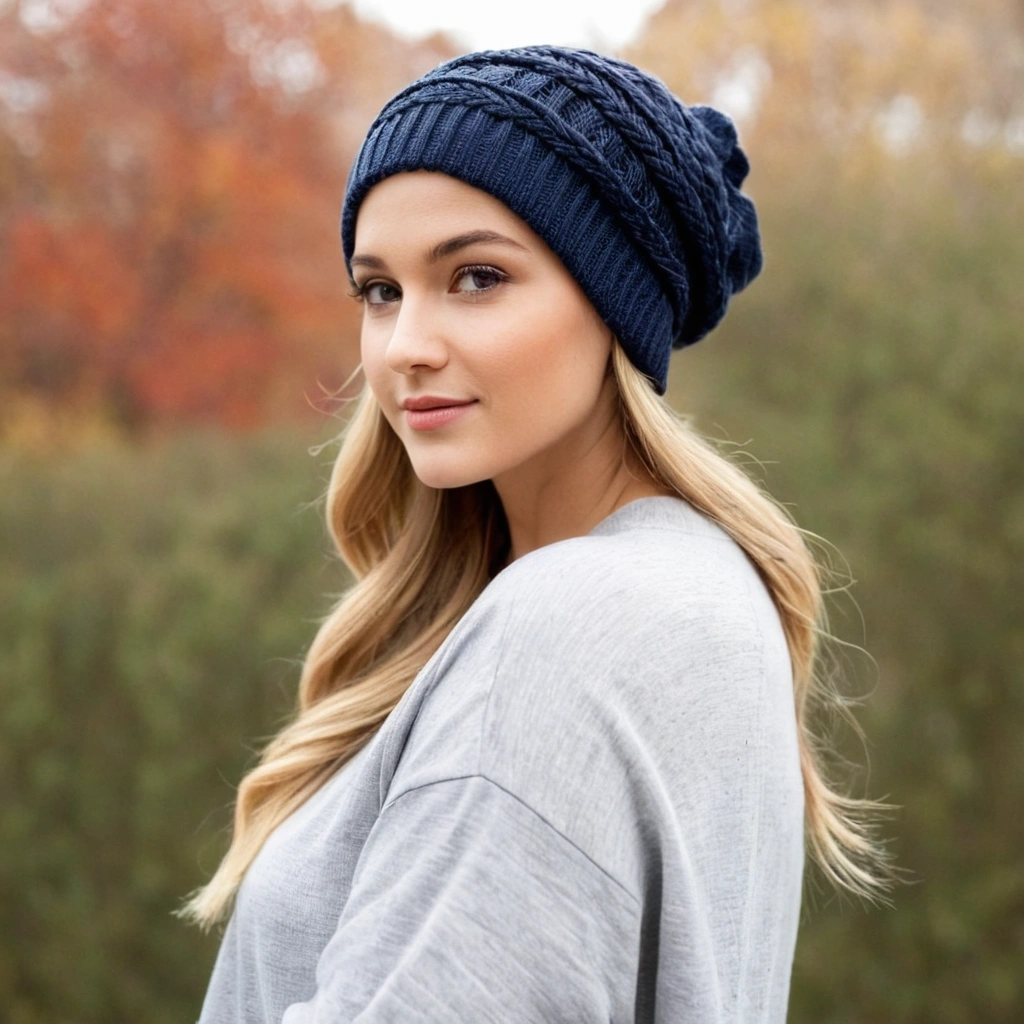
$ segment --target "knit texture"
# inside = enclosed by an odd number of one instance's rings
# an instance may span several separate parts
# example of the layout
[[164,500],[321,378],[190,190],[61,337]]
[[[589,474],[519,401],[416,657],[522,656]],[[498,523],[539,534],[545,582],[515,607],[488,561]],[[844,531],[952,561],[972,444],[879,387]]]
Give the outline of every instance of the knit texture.
[[350,172],[340,227],[347,267],[352,256],[359,205],[373,186],[392,174],[419,169],[443,172],[496,196],[541,236],[564,263],[635,364],[664,393],[671,350],[698,341],[719,323],[731,298],[761,271],[762,254],[755,206],[739,189],[750,168],[731,119],[709,106],[686,106],[657,78],[624,61],[581,49],[534,46],[472,53],[439,65],[393,97],[373,122]]

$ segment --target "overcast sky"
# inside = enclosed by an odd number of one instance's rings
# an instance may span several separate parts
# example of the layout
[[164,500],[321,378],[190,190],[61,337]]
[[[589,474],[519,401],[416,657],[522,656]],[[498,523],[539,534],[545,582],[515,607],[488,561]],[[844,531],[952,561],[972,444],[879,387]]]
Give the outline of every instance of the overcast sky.
[[361,16],[384,22],[395,31],[410,37],[422,36],[441,29],[470,49],[500,48],[538,43],[585,46],[603,49],[619,48],[636,34],[649,14],[662,5],[663,0],[490,0],[354,0],[353,5]]

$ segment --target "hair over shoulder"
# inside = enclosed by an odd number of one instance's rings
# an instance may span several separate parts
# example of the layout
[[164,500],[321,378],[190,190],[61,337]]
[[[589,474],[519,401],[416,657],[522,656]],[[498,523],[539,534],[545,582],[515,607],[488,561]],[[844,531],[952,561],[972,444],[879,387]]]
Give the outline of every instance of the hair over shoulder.
[[[357,579],[321,624],[302,667],[296,716],[268,745],[238,789],[230,847],[210,881],[191,896],[180,913],[206,928],[225,917],[243,877],[270,833],[368,742],[435,651],[508,557],[509,533],[498,495],[489,481],[458,489],[436,490],[421,483],[368,387],[364,389],[345,431],[328,489],[327,522],[338,551]],[[886,857],[873,835],[872,818],[882,805],[843,794],[827,777],[825,745],[812,731],[818,705],[843,705],[819,670],[819,648],[827,634],[822,594],[824,570],[815,560],[801,531],[782,508],[675,413],[615,341],[612,356],[628,448],[656,480],[722,526],[745,551],[766,584],[780,616],[790,653],[805,799],[806,832],[810,854],[835,886],[870,899],[882,897],[891,880]]]

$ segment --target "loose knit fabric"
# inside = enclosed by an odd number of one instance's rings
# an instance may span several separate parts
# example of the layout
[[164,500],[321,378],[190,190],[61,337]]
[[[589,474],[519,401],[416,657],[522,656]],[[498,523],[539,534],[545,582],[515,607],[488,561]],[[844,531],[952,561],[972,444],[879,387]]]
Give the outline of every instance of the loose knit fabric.
[[743,289],[761,271],[762,253],[755,207],[739,190],[750,168],[731,119],[709,106],[686,106],[657,78],[627,62],[582,49],[547,46],[470,53],[439,65],[390,99],[371,126],[349,174],[341,228],[346,264],[353,256],[358,209],[369,190],[386,177],[403,171],[428,170],[446,173],[497,197],[540,235],[563,262],[633,361],[664,394],[670,351],[701,339],[723,318],[731,295]]
[[270,837],[242,884],[202,1010],[201,1024],[484,1024],[783,1023],[800,906],[803,810],[789,657],[777,613],[756,572],[732,539],[678,498],[636,500],[613,513],[586,536],[549,545],[520,558],[498,575],[465,615],[366,747]]

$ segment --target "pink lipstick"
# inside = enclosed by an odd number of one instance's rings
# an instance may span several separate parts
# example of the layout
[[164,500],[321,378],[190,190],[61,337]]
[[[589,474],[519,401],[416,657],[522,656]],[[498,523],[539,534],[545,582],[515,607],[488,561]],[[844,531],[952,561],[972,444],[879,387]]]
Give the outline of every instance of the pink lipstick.
[[407,420],[411,428],[419,431],[432,430],[447,425],[462,416],[475,404],[477,400],[466,400],[440,396],[425,395],[406,399],[401,406],[406,412]]

